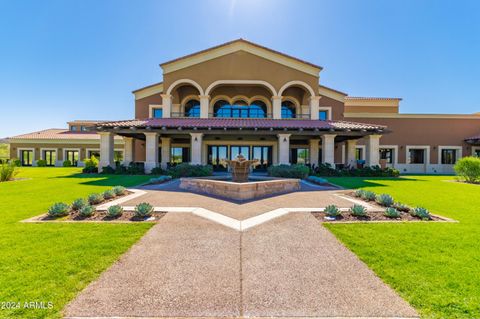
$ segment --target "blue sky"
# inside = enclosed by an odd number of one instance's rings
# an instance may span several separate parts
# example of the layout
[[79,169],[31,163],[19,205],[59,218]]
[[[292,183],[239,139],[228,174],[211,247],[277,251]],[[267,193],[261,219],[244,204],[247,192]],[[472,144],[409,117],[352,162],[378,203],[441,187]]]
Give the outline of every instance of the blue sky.
[[385,96],[402,97],[401,113],[467,113],[480,112],[480,104],[477,97],[480,85],[480,1],[431,1],[413,0],[391,1],[214,0],[194,1],[14,1],[0,0],[0,137],[54,127],[65,127],[65,121],[77,119],[126,119],[134,117],[133,89],[163,80],[158,63],[241,37],[322,66],[321,83],[356,96]]

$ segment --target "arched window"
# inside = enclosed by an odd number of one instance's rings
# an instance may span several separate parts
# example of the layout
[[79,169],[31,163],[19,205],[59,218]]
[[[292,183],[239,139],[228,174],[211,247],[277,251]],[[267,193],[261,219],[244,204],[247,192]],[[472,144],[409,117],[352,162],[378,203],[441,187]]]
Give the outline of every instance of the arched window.
[[249,105],[245,102],[240,100],[236,102],[232,105],[227,102],[223,100],[218,100],[214,105],[214,109],[215,117],[241,118],[266,118],[266,110],[267,108],[264,102],[260,101],[256,101]]
[[281,113],[281,117],[282,119],[295,118],[296,116],[296,108],[295,104],[290,101],[284,101],[283,103],[282,101]]
[[185,104],[185,109],[184,116],[187,117],[200,117],[200,102],[196,100],[190,100],[186,103]]

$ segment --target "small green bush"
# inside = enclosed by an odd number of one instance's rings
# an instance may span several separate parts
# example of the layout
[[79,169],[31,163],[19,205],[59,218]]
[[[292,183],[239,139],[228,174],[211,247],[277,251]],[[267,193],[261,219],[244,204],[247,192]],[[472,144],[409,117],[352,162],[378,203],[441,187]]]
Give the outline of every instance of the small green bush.
[[187,163],[182,163],[168,169],[166,173],[174,178],[189,177],[196,177],[211,176],[213,173],[213,167],[210,165],[194,165]]
[[363,198],[364,196],[365,191],[361,189],[357,190],[356,190],[354,194],[354,196],[359,198]]
[[171,180],[173,178],[170,176],[166,175],[162,175],[162,176],[151,178],[149,181],[150,184],[160,184]]
[[393,205],[394,204],[394,200],[393,197],[388,194],[381,194],[376,196],[376,202],[382,206],[389,207]]
[[112,188],[112,189],[116,196],[120,196],[125,194],[126,192],[126,188],[122,186],[116,186]]
[[37,160],[36,165],[39,167],[46,167],[47,165],[47,164],[46,160]]
[[64,160],[62,165],[64,166],[62,167],[70,167],[72,166],[72,162],[69,160]]
[[166,175],[167,171],[160,167],[156,167],[152,169],[150,174],[153,175]]
[[140,218],[151,216],[154,210],[154,208],[151,204],[144,202],[135,206],[135,216],[138,217],[142,217]]
[[309,167],[308,167],[304,165],[297,164],[289,165],[282,164],[280,165],[273,165],[267,168],[269,175],[274,177],[293,178],[297,178],[302,179],[307,177],[310,171]]
[[48,211],[48,215],[52,217],[60,217],[68,215],[70,208],[71,207],[67,204],[62,202],[59,202],[55,203],[50,207]]
[[412,216],[417,217],[423,220],[429,220],[431,219],[431,215],[429,211],[426,209],[422,207],[416,207],[410,211]]
[[374,192],[368,191],[364,191],[362,196],[361,198],[368,201],[375,201],[376,197],[376,194]]
[[1,164],[0,167],[0,182],[3,182],[13,180],[14,176],[19,173],[18,172],[17,166],[14,162],[14,161],[9,162],[11,163]]
[[111,190],[107,190],[103,192],[103,197],[106,201],[107,200],[114,198],[116,195],[114,191],[112,190],[114,189],[109,189]]
[[115,169],[110,166],[106,166],[102,167],[101,175],[102,174],[115,174]]
[[82,208],[81,208],[79,212],[80,216],[85,217],[89,217],[93,215],[95,211],[95,209],[94,207],[90,205],[87,205]]
[[396,218],[400,217],[400,212],[396,209],[393,207],[387,207],[384,213],[385,216],[391,218]]
[[99,161],[95,156],[91,156],[88,160],[88,158],[84,160],[84,165],[85,165],[82,171],[84,173],[97,173],[98,171],[98,165]]
[[332,217],[336,217],[341,215],[341,212],[339,208],[335,205],[329,205],[325,207],[324,211],[327,216]]
[[367,209],[363,206],[358,204],[354,204],[351,208],[350,210],[352,215],[355,216],[359,217],[366,216],[367,214]]
[[90,205],[96,205],[102,203],[104,199],[103,195],[98,193],[93,193],[88,196],[88,201]]
[[463,178],[466,182],[471,183],[476,183],[480,182],[480,157],[475,157],[469,156],[471,157],[464,157],[458,160],[454,167],[454,169],[457,175]]
[[79,199],[74,200],[71,206],[73,210],[77,211],[82,209],[83,208],[88,205],[88,201],[83,198],[79,198]]
[[107,211],[107,216],[111,218],[115,218],[121,216],[123,213],[123,207],[119,205],[113,205],[109,207]]
[[405,212],[409,212],[410,211],[410,207],[407,205],[397,202],[392,205],[392,207],[393,207],[399,211]]

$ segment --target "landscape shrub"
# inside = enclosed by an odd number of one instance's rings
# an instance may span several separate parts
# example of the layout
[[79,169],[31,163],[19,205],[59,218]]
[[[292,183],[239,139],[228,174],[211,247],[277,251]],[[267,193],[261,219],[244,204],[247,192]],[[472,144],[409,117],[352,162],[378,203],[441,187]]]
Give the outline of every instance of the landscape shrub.
[[396,209],[393,207],[387,207],[384,213],[385,216],[391,218],[396,218],[400,217],[400,212]]
[[341,215],[341,212],[339,208],[335,205],[329,205],[325,207],[324,212],[327,216],[332,217],[336,217]]
[[126,188],[122,186],[116,186],[112,188],[112,189],[116,196],[120,196],[125,194],[126,192]]
[[394,200],[393,197],[388,194],[381,194],[376,196],[376,202],[382,206],[389,207],[393,205],[394,204]]
[[145,170],[143,164],[144,163],[136,163],[132,162],[127,166],[126,171],[126,173],[130,175],[141,175],[145,174]]
[[297,178],[302,179],[307,177],[310,172],[310,168],[304,165],[298,164],[288,165],[282,164],[280,165],[274,165],[269,167],[268,169],[268,173],[269,175],[274,177],[293,178]]
[[152,169],[150,174],[153,175],[166,175],[167,171],[160,167],[156,167]]
[[359,189],[360,190],[356,190],[354,194],[355,197],[362,198],[364,197],[365,190]]
[[416,207],[410,211],[411,215],[415,217],[417,217],[423,220],[429,220],[431,219],[431,215],[429,211],[426,209],[422,207]]
[[3,182],[12,180],[17,173],[18,175],[18,171],[17,167],[13,161],[12,162],[0,165],[0,182]]
[[39,167],[46,167],[47,165],[47,164],[46,160],[37,160],[36,165]]
[[123,213],[123,207],[119,205],[111,205],[107,210],[107,216],[111,218],[115,218],[121,216]]
[[79,212],[80,216],[85,217],[89,217],[93,215],[95,211],[95,209],[94,207],[90,205],[87,205],[82,208],[81,208]]
[[410,211],[410,207],[407,205],[397,202],[392,205],[392,207],[393,207],[399,211],[405,212],[409,212]]
[[50,207],[48,211],[48,215],[52,217],[60,217],[68,215],[70,208],[71,207],[67,204],[62,202],[59,202],[55,203]]
[[367,215],[367,211],[365,207],[361,205],[357,204],[354,204],[351,208],[350,210],[352,215],[355,216],[360,217],[365,216]]
[[62,165],[64,166],[62,167],[70,167],[72,166],[72,162],[69,160],[64,160]]
[[480,157],[475,157],[469,156],[471,157],[464,157],[458,160],[456,164],[454,165],[454,169],[457,175],[464,179],[467,183],[476,183],[480,182]]
[[376,197],[376,194],[374,192],[370,191],[364,191],[361,198],[367,201],[375,201]]
[[115,169],[110,166],[104,166],[103,168],[102,166],[102,170],[101,174],[115,174]]
[[94,205],[99,204],[102,202],[103,202],[104,198],[102,194],[98,193],[93,193],[88,196],[88,201],[90,205]]
[[351,177],[397,177],[400,175],[400,171],[396,169],[387,167],[383,169],[379,166],[369,166],[361,168],[345,167],[341,169],[337,169],[333,167],[328,163],[321,163],[313,169],[313,173],[318,176],[328,176]]
[[83,198],[79,198],[79,199],[74,200],[71,206],[73,210],[77,211],[82,209],[83,208],[88,205],[88,201]]
[[98,160],[95,156],[91,156],[89,159],[85,159],[84,162],[85,166],[82,171],[84,173],[98,173],[98,165],[99,161]]
[[159,184],[163,183],[172,179],[172,177],[167,175],[162,175],[162,176],[151,178],[149,181],[150,184]]
[[9,162],[7,159],[7,163],[12,163],[14,166],[19,167],[21,166],[21,163],[20,159],[11,159]]
[[154,208],[151,204],[144,202],[135,206],[135,216],[138,217],[142,218],[146,217],[151,216],[154,210]]
[[166,173],[174,178],[187,177],[198,177],[209,176],[213,174],[213,167],[210,165],[194,165],[187,163],[182,163],[168,169]]
[[106,201],[107,200],[114,198],[116,196],[115,192],[111,189],[107,190],[106,189],[103,193],[103,197]]

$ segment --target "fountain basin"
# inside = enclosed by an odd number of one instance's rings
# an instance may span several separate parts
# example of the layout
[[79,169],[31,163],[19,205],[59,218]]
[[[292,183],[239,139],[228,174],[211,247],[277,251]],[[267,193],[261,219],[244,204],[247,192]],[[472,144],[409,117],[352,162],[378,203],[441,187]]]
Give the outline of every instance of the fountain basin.
[[210,178],[180,178],[180,188],[191,191],[237,200],[249,200],[257,198],[296,191],[300,189],[300,179],[283,179],[263,177],[260,179],[254,178],[250,178],[249,181],[240,183],[228,180],[224,177],[214,177]]

